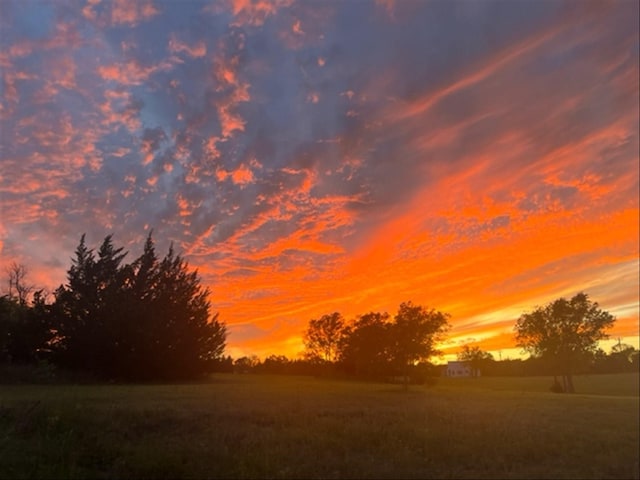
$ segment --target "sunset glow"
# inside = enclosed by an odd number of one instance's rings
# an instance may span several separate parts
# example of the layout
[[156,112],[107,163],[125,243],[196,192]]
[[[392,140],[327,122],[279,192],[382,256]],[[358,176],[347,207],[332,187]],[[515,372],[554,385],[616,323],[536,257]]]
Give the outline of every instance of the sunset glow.
[[401,302],[410,300],[451,314],[451,329],[443,350],[448,359],[470,341],[500,357],[517,357],[512,327],[520,314],[560,297],[583,291],[618,318],[610,336],[639,348],[639,63],[638,1],[573,2],[406,1],[318,2],[286,0],[172,1],[90,1],[84,2],[0,1],[0,269],[15,261],[27,266],[31,283],[52,290],[62,282],[82,232],[94,247],[108,234],[130,250],[128,261],[138,255],[150,229],[162,255],[172,241],[211,290],[212,308],[228,326],[227,352],[233,356],[283,354],[293,358],[303,349],[301,335],[309,320],[338,310],[348,319],[374,310],[394,314]]

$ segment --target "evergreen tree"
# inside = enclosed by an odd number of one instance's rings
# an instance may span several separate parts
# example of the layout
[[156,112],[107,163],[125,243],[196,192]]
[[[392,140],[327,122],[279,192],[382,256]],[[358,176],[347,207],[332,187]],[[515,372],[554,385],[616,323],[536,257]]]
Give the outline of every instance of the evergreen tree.
[[97,257],[86,247],[83,235],[68,273],[68,283],[57,290],[54,309],[59,340],[57,347],[58,359],[66,366],[84,369],[102,377],[145,380],[190,378],[209,372],[223,353],[226,339],[226,326],[218,321],[217,315],[210,319],[209,290],[201,286],[197,271],[190,271],[187,263],[170,248],[168,253],[160,262],[157,258],[152,238],[149,233],[142,255],[130,264],[121,264],[126,255],[121,248],[114,248],[111,235],[106,237],[99,249]]

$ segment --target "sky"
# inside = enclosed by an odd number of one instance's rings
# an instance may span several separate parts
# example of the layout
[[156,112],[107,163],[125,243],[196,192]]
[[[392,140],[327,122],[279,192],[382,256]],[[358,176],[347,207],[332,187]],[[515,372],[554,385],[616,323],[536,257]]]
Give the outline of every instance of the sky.
[[151,228],[160,255],[173,243],[210,289],[212,309],[228,327],[227,352],[233,356],[283,354],[294,358],[303,348],[301,336],[310,319],[339,310],[347,319],[372,311],[394,312],[407,300],[451,314],[451,330],[441,349],[452,360],[463,344],[475,344],[501,358],[517,358],[513,328],[519,315],[545,303],[583,291],[618,319],[610,337],[638,347],[639,288],[639,5],[637,1],[297,1],[291,0],[167,1],[1,1],[0,17],[0,268],[16,262],[26,265],[31,282],[52,290],[63,282],[82,233],[94,248],[109,234],[130,252],[127,261],[137,257]]

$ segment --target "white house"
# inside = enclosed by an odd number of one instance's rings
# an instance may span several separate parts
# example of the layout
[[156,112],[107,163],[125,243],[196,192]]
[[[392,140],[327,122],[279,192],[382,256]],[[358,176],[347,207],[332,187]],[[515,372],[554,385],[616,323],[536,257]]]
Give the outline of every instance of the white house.
[[[447,367],[445,371],[445,376],[450,377],[472,377],[472,370],[467,362],[457,361],[449,361]],[[480,372],[478,370],[477,375],[480,376]]]

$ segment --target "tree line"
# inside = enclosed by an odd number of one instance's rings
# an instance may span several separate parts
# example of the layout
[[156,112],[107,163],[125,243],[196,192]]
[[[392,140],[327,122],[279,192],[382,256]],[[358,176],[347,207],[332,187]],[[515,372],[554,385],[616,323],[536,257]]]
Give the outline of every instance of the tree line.
[[354,321],[348,323],[338,311],[311,320],[304,334],[305,355],[310,361],[332,365],[348,374],[365,378],[398,377],[406,385],[416,373],[417,365],[428,361],[430,357],[438,353],[437,344],[442,340],[449,327],[449,314],[409,302],[402,302],[393,318],[386,312],[371,312],[357,316]]
[[[256,357],[233,358],[224,355],[227,331],[217,314],[212,315],[208,289],[202,287],[200,277],[171,246],[164,257],[157,256],[151,233],[145,240],[142,254],[130,263],[124,263],[127,253],[113,245],[112,235],[107,236],[96,250],[89,248],[82,234],[64,283],[53,292],[53,302],[47,301],[48,295],[28,283],[25,267],[14,263],[8,268],[8,293],[0,298],[0,364],[32,364],[45,361],[65,369],[87,372],[97,378],[129,381],[197,378],[214,371],[308,374],[336,374],[369,379],[397,379],[406,384],[440,374],[430,361],[450,327],[449,314],[409,302],[401,303],[394,317],[385,312],[368,312],[348,321],[337,311],[310,320],[303,334],[304,357],[291,360],[281,355],[271,355],[262,361]],[[572,376],[576,373],[603,373],[638,370],[638,350],[619,343],[609,355],[597,347],[616,320],[583,292],[569,299],[561,298],[519,316],[514,327],[516,344],[531,355],[527,360],[507,360],[498,362],[476,345],[463,345],[457,359],[468,364],[474,375],[553,375],[556,391],[574,392]]]
[[156,253],[152,235],[148,234],[142,254],[130,263],[125,263],[126,252],[114,246],[111,234],[107,236],[96,251],[86,246],[83,234],[67,274],[67,282],[55,290],[53,302],[47,303],[42,291],[35,291],[30,305],[27,301],[27,294],[31,289],[25,282],[24,270],[14,264],[10,267],[9,294],[0,298],[0,360],[13,363],[27,363],[45,360],[66,369],[84,371],[100,379],[133,380],[183,379],[199,377],[215,369],[223,354],[226,340],[226,325],[210,314],[209,290],[202,287],[197,271],[190,269],[188,263],[170,247],[168,253],[161,259]]
[[[514,325],[516,345],[531,355],[527,362],[496,362],[490,354],[473,345],[464,345],[457,358],[469,366],[474,377],[482,370],[486,373],[515,374],[548,374],[554,376],[553,391],[574,393],[573,377],[574,373],[624,371],[633,371],[638,369],[638,352],[630,346],[618,347],[608,355],[598,348],[598,342],[608,337],[606,331],[614,325],[615,317],[602,309],[584,293],[579,293],[570,299],[561,298],[520,316]],[[401,304],[397,313],[392,319],[388,313],[373,312],[358,316],[350,322],[346,322],[341,313],[335,312],[310,321],[304,334],[305,352],[307,358],[333,366],[336,370],[359,377],[380,378],[400,375],[407,384],[412,377],[422,377],[425,371],[438,372],[428,368],[429,359],[437,353],[436,344],[443,339],[448,327],[449,314],[407,302]]]
[[[346,378],[357,378],[387,381],[396,381],[397,377],[390,375],[357,376],[346,371],[339,363],[328,364],[309,357],[302,356],[291,358],[284,355],[271,354],[262,359],[256,355],[241,356],[236,358],[225,356],[221,360],[217,371],[238,374],[271,374],[320,376],[329,374]],[[512,376],[516,377],[537,376],[554,376],[555,370],[553,363],[543,358],[531,356],[525,359],[496,359],[488,352],[484,351],[477,345],[466,344],[462,346],[457,356],[458,360],[468,365],[475,376]],[[621,342],[613,346],[609,353],[599,348],[593,355],[581,355],[576,360],[574,374],[601,374],[638,372],[640,368],[640,352],[632,346]],[[415,383],[436,382],[436,377],[445,376],[446,365],[439,365],[428,362],[418,362],[411,370],[411,381]]]

